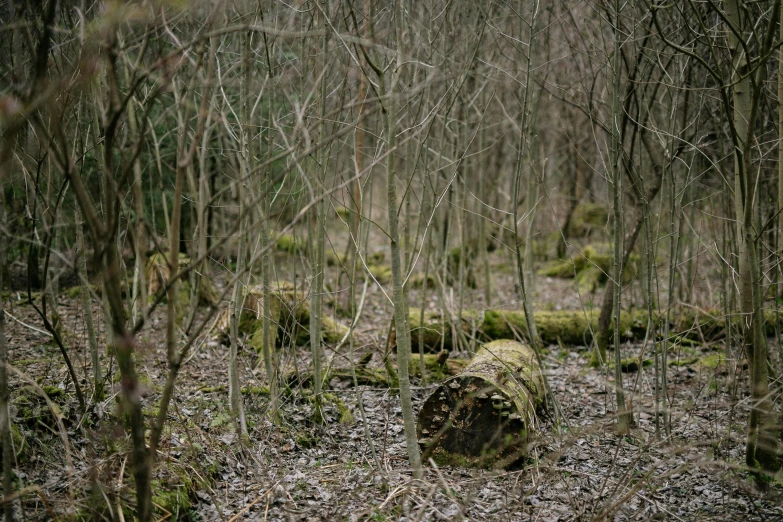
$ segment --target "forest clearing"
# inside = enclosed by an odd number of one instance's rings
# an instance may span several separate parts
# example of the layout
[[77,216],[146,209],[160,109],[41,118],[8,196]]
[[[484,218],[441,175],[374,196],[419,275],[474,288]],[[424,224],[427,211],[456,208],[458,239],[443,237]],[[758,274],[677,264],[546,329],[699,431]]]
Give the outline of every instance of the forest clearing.
[[783,13],[780,0],[715,2],[434,0],[137,0],[133,2],[9,0],[0,3],[0,442],[4,520],[377,521],[783,520],[783,151],[779,138],[783,124]]

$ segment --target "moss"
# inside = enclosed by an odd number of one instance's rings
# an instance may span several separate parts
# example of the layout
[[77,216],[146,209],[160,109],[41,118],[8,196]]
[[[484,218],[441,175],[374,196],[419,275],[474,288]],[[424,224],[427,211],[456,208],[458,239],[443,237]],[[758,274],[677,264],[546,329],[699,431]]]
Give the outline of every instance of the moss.
[[593,231],[597,229],[601,230],[606,228],[608,224],[608,211],[605,206],[597,203],[590,202],[578,204],[575,209],[571,220],[569,224],[568,235],[571,237],[582,237],[588,235]]
[[699,356],[692,356],[676,358],[670,356],[668,363],[669,366],[677,366],[675,367],[689,366],[699,361]]
[[62,398],[64,395],[64,390],[56,386],[47,385],[40,386],[50,399]]
[[[578,255],[574,255],[571,259],[555,261],[547,264],[539,270],[538,274],[547,277],[570,278],[576,277],[580,293],[587,294],[595,292],[599,285],[605,283],[613,268],[613,256],[611,244],[586,245]],[[632,254],[623,271],[623,284],[629,284],[637,275],[639,263],[639,257]]]
[[723,353],[718,352],[707,355],[703,357],[698,360],[699,364],[704,367],[714,369],[726,361],[725,356]]
[[294,440],[297,445],[304,449],[314,448],[317,447],[320,442],[320,438],[316,435],[312,433],[305,431],[300,431],[295,435]]
[[[440,350],[441,338],[444,332],[444,326],[446,338],[445,343],[447,347],[451,347],[451,330],[447,322],[442,321],[442,316],[438,313],[427,311],[424,314],[424,325],[422,326],[420,319],[421,311],[417,308],[409,308],[409,323],[411,334],[411,339],[412,347],[417,351],[423,350],[427,351]],[[419,339],[423,332],[423,347],[419,347]]]
[[69,298],[74,299],[78,298],[81,294],[82,290],[82,288],[80,285],[76,285],[66,289],[62,292]]
[[386,356],[383,361],[387,376],[388,381],[390,388],[395,389],[399,389],[399,379],[397,371],[391,361],[391,356]]
[[26,359],[14,360],[10,363],[15,366],[26,366],[30,365],[50,362],[50,359],[46,359],[40,358],[42,359]]
[[589,267],[577,273],[577,280],[578,290],[581,296],[595,293],[601,283],[605,282],[607,278],[605,273],[600,268],[593,266],[589,266]]
[[[420,288],[424,287],[424,274],[420,273],[416,273],[411,276],[408,283],[412,288]],[[436,280],[431,274],[427,274],[426,287],[428,289],[434,289],[436,285]]]
[[194,493],[193,488],[193,482],[185,472],[177,475],[175,480],[171,480],[165,481],[161,479],[152,481],[151,484],[153,506],[163,511],[164,516],[173,520],[179,520],[185,517],[192,504],[191,497]]
[[[638,356],[633,358],[626,358],[621,360],[621,371],[624,373],[634,373],[638,371],[640,367]],[[646,368],[653,365],[653,361],[650,359],[643,359],[641,366],[642,368]]]
[[27,449],[26,438],[23,433],[15,423],[11,423],[11,434],[12,442],[16,457],[17,460],[21,462],[26,462],[28,453],[25,450]]
[[338,253],[333,250],[330,250],[325,253],[325,258],[327,266],[333,267],[337,267],[344,266],[347,260],[347,256],[342,253]]
[[303,253],[306,252],[305,244],[302,240],[296,239],[291,234],[283,234],[277,239],[276,246],[277,250],[293,254]]
[[370,255],[366,261],[368,265],[375,264],[373,265],[378,265],[382,264],[385,260],[385,252],[381,251],[376,251]]
[[265,386],[249,386],[247,387],[242,387],[241,391],[243,395],[261,395],[268,396],[270,393],[269,387]]
[[350,410],[341,399],[334,394],[330,393],[324,393],[323,396],[327,403],[333,404],[337,408],[339,417],[339,422],[342,424],[350,424],[354,422],[354,418]]
[[[447,358],[448,352],[444,352],[437,354],[423,354],[427,375],[429,379],[442,380],[449,376],[456,375],[469,363],[469,359],[451,359]],[[421,367],[419,355],[414,355],[409,362],[409,374],[417,377],[421,377]]]
[[382,284],[386,284],[390,283],[392,278],[392,274],[391,267],[387,265],[373,264],[369,264],[367,267],[370,273],[378,283]]
[[463,455],[455,454],[446,451],[441,448],[436,448],[431,454],[432,460],[436,463],[438,467],[442,467],[447,466],[452,467],[475,468],[487,468],[489,467],[485,459],[479,458],[469,458]]

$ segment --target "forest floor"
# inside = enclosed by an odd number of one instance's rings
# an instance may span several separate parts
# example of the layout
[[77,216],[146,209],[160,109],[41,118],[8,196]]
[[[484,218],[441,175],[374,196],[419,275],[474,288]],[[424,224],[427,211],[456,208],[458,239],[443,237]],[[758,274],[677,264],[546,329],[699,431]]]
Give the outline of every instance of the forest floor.
[[[733,382],[720,345],[675,348],[670,357],[671,437],[667,443],[656,436],[652,399],[652,367],[625,375],[625,387],[633,389],[636,424],[629,438],[615,435],[611,372],[588,368],[589,353],[585,347],[549,346],[545,354],[546,372],[569,424],[558,431],[545,414],[533,437],[526,467],[512,471],[427,466],[422,480],[414,481],[407,460],[399,398],[393,389],[367,386],[355,388],[334,379],[330,390],[351,412],[355,421],[341,424],[338,407],[328,403],[326,425],[312,424],[313,405],[306,390],[296,389],[280,398],[281,421],[274,425],[266,415],[269,404],[264,373],[255,353],[245,348],[239,356],[250,440],[241,444],[228,414],[228,348],[213,331],[199,339],[181,371],[159,454],[153,485],[157,520],[458,520],[783,520],[783,481],[779,478],[761,495],[743,467],[749,399],[746,370],[740,366]],[[118,416],[117,383],[113,384],[106,401],[93,405],[87,415],[81,415],[62,357],[22,292],[14,292],[5,328],[14,372],[10,373],[18,487],[24,488],[21,506],[28,521],[88,515],[95,510],[108,519],[132,519],[133,496],[127,436]],[[168,371],[165,359],[165,310],[158,309],[139,338],[138,362],[148,420],[153,413]],[[354,359],[371,352],[370,366],[381,368],[391,308],[379,287],[370,285],[362,321],[357,328]],[[64,292],[59,305],[70,353],[84,389],[90,389],[90,370],[81,300]],[[576,296],[573,280],[538,277],[534,296],[540,309],[574,309],[586,304]],[[502,259],[493,266],[494,304],[520,309],[513,292],[513,274]],[[311,360],[308,346],[281,355],[284,366],[304,368]],[[413,382],[414,405],[417,409],[434,386]],[[44,388],[64,424],[58,427],[38,388]],[[326,359],[343,366],[348,356],[345,346],[338,355],[327,350]],[[638,355],[642,345],[629,343],[622,346],[623,358]],[[473,307],[483,307],[483,298],[478,294],[465,300]],[[98,326],[102,324],[99,300],[92,300]],[[103,363],[116,373],[116,364],[108,356]],[[419,291],[411,291],[412,306],[420,301]],[[357,406],[361,394],[365,423]],[[328,282],[339,289],[334,272]],[[427,306],[435,307],[436,301],[427,297]],[[601,290],[591,298],[600,301]]]

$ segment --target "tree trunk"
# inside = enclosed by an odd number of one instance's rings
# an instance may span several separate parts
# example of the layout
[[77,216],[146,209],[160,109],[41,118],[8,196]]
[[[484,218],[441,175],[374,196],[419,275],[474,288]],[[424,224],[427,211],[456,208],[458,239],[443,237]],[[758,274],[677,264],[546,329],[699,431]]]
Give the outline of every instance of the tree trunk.
[[483,346],[468,366],[458,375],[444,382],[427,398],[418,415],[417,434],[419,442],[425,449],[425,456],[432,455],[436,461],[446,464],[476,466],[496,465],[502,467],[518,464],[525,455],[528,435],[536,425],[536,410],[543,402],[545,392],[543,378],[533,350],[527,345],[508,340],[499,340]]

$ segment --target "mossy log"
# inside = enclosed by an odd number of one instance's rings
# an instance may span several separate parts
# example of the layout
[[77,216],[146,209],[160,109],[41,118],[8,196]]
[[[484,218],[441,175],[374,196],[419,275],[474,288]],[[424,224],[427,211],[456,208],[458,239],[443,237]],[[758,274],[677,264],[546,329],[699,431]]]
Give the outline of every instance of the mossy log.
[[606,230],[608,223],[608,209],[603,205],[596,203],[589,202],[577,205],[574,212],[568,228],[565,232],[568,237],[583,237],[588,236],[593,230]]
[[[541,311],[534,314],[539,337],[546,344],[558,344],[582,346],[589,346],[597,327],[599,311],[576,311]],[[489,341],[527,335],[527,327],[524,312],[520,311],[490,310],[485,312],[467,311],[463,313],[460,326],[468,336],[475,329],[478,340]],[[692,340],[698,342],[719,340],[725,336],[725,321],[720,312],[699,311],[691,308],[683,308],[671,312],[670,335],[683,341]],[[423,325],[419,321],[420,310],[411,308],[409,318],[413,351],[422,349],[426,352],[438,351],[442,349],[453,350],[453,328],[450,321],[437,312],[425,312]],[[620,329],[623,340],[642,340],[646,334],[648,318],[645,310],[622,311]],[[768,335],[775,335],[775,311],[766,311],[765,329]],[[654,316],[654,328],[661,330],[664,314]],[[740,316],[729,319],[734,328],[740,326]],[[423,329],[423,346],[419,347],[419,332]]]
[[[293,283],[285,282],[277,282],[271,292],[270,331],[272,337],[270,345],[279,347],[292,343],[298,347],[309,342],[309,301],[303,292],[295,290]],[[263,349],[264,338],[263,325],[264,312],[263,299],[263,286],[257,285],[246,290],[239,322],[239,332],[250,336],[250,346],[260,353]],[[328,343],[337,343],[347,334],[348,328],[325,314],[322,318],[322,332],[323,340]],[[217,324],[218,330],[227,333],[229,328],[231,311],[230,307],[222,312]]]
[[536,426],[536,410],[542,405],[545,392],[543,378],[534,353],[528,345],[509,340],[497,340],[483,346],[463,372],[441,384],[426,400],[419,411],[417,423],[417,437],[426,455],[430,455],[439,463],[452,465],[505,467],[519,462],[525,455],[528,435]]
[[[599,286],[607,281],[613,265],[613,257],[611,253],[611,245],[607,244],[586,245],[579,254],[565,260],[559,260],[548,263],[538,271],[538,275],[546,277],[569,278],[577,278],[580,294],[593,293]],[[632,255],[623,270],[623,284],[628,284],[637,277],[639,262],[639,256]]]
[[[166,284],[171,276],[167,254],[155,253],[149,257],[146,269],[147,293],[151,298]],[[216,304],[218,300],[218,294],[214,286],[209,279],[197,273],[200,278],[198,289],[198,305],[205,306]],[[191,289],[189,275],[180,279],[178,288],[177,305],[183,307],[188,306]],[[190,265],[191,259],[183,254],[178,254],[178,265],[180,271]]]
[[[430,380],[441,380],[460,373],[468,363],[467,359],[448,359],[448,352],[444,351],[437,354],[424,354],[425,367]],[[357,385],[379,387],[388,387],[392,385],[388,372],[384,369],[368,367],[366,362],[359,361],[355,367]],[[290,371],[285,375],[284,380],[291,388],[298,385],[311,386],[313,376],[311,371]],[[353,373],[350,367],[334,367],[329,369],[323,382],[329,383],[336,379],[353,385]],[[420,359],[416,357],[409,362],[409,373],[416,377],[421,377]],[[397,368],[392,366],[396,375]]]

